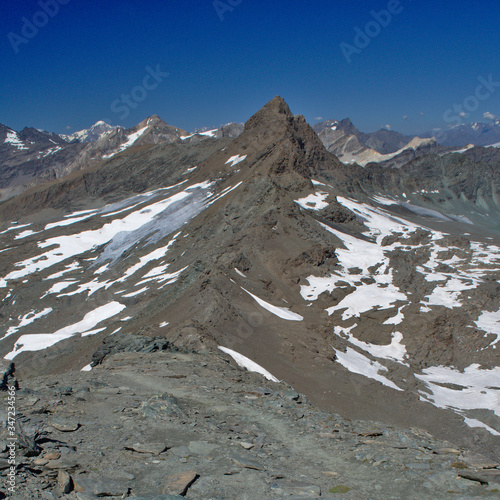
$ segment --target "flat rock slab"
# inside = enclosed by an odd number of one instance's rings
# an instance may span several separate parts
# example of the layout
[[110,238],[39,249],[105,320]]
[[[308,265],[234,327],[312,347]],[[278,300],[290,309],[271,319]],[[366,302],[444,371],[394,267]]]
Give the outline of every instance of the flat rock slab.
[[163,491],[164,494],[171,495],[179,495],[184,496],[189,488],[196,480],[199,477],[196,471],[189,471],[173,475],[168,478],[167,483]]
[[162,495],[146,496],[135,497],[134,496],[135,500],[183,500],[185,497],[178,495],[174,495],[164,494],[166,495]]
[[461,451],[457,449],[453,448],[439,448],[434,451],[435,454],[442,455],[452,454],[453,455],[460,455]]
[[81,425],[77,422],[52,421],[50,425],[55,429],[61,432],[73,432],[79,429]]
[[245,441],[240,441],[239,443],[244,449],[249,450],[255,447],[253,443],[243,442]]
[[463,470],[458,473],[460,477],[483,484],[488,484],[492,482],[496,483],[500,483],[500,470],[495,469],[491,470],[483,470],[479,471]]
[[247,459],[236,455],[231,455],[231,459],[237,466],[250,469],[262,471],[266,470],[266,468],[261,464],[252,460]]
[[494,462],[481,454],[469,452],[465,452],[463,456],[463,461],[469,465],[469,466],[481,469],[493,469],[500,466],[499,462]]
[[99,478],[77,477],[79,478],[73,478],[74,486],[75,491],[94,495],[98,497],[115,496],[127,495],[129,488],[122,483],[111,479]]
[[169,453],[182,458],[186,458],[190,456],[192,453],[188,447],[184,446],[177,446],[179,447],[174,447],[169,450]]
[[288,497],[311,498],[317,498],[321,496],[321,489],[319,486],[311,484],[298,482],[283,482],[279,481],[272,484],[271,487],[273,493]]
[[188,448],[191,453],[198,455],[207,455],[211,453],[219,447],[218,445],[210,443],[206,441],[190,441]]
[[167,450],[168,446],[163,443],[136,443],[136,444],[125,446],[124,449],[132,451],[139,453],[146,454],[158,455]]
[[58,469],[65,470],[72,470],[78,468],[79,464],[77,460],[72,459],[63,457],[63,458],[56,460],[49,460],[44,466],[49,469],[60,470]]

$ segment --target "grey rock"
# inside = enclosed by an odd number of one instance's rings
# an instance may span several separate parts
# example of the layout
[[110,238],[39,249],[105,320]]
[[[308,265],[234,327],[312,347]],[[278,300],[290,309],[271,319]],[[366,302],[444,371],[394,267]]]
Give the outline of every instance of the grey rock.
[[124,446],[126,450],[130,450],[139,453],[146,454],[159,455],[168,449],[167,445],[163,443],[136,443],[136,444]]
[[112,479],[81,477],[72,478],[76,489],[77,490],[99,497],[112,496],[120,496],[128,493],[129,487],[121,482]]
[[72,478],[71,477],[66,471],[60,470],[59,470],[57,478],[57,482],[59,490],[64,494],[68,494],[72,490],[73,484]]
[[191,485],[196,481],[199,476],[196,471],[188,471],[173,475],[168,478],[167,483],[164,489],[163,493],[171,495],[179,495],[184,496]]
[[188,447],[184,446],[180,446],[176,447],[172,447],[169,451],[169,453],[181,458],[185,458],[190,457],[192,453]]
[[321,488],[315,485],[306,484],[302,484],[297,482],[298,483],[285,484],[287,483],[276,485],[279,487],[273,488],[273,491],[287,497],[291,497],[295,496],[301,498],[316,498],[320,497],[321,493]]
[[51,426],[55,429],[61,432],[72,432],[76,431],[80,428],[80,424],[78,422],[70,421],[66,421],[60,420],[58,421],[53,421],[51,422]]
[[249,450],[253,448],[254,448],[254,444],[243,441],[241,441],[240,440],[239,445],[243,447],[244,449]]
[[483,470],[479,471],[467,470],[462,470],[458,473],[460,477],[481,483],[486,485],[492,482],[500,484],[500,470],[495,469],[491,470]]
[[142,496],[134,497],[134,500],[181,500],[185,498],[186,497],[178,495],[174,495],[164,494],[166,495],[162,495]]
[[78,469],[79,465],[77,460],[69,459],[64,457],[56,460],[49,460],[45,466],[45,468],[49,469],[58,470],[60,469],[65,470],[73,470]]
[[210,454],[214,452],[218,447],[218,445],[210,443],[206,441],[191,441],[188,446],[189,450],[192,454],[197,455],[205,456]]
[[248,459],[242,457],[237,455],[231,455],[231,459],[237,466],[245,468],[263,471],[267,469],[261,464],[255,461]]

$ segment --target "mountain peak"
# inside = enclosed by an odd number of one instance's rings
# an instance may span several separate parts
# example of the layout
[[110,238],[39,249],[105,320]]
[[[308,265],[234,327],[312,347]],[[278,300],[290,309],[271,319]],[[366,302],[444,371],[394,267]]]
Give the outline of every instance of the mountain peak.
[[186,131],[177,127],[168,124],[157,115],[156,114],[149,117],[142,121],[137,125],[128,130],[136,132],[147,127],[150,131],[154,129],[157,133],[167,134],[173,137],[179,138],[181,136],[187,135]]
[[254,130],[263,127],[267,128],[270,130],[280,130],[285,125],[293,120],[293,115],[288,105],[282,97],[277,96],[266,104],[245,123],[245,131]]
[[136,127],[141,128],[143,128],[147,126],[154,126],[158,124],[167,125],[158,115],[154,114],[145,119],[139,123]]
[[280,114],[292,115],[289,107],[285,100],[280,96],[276,96],[263,107],[262,110],[267,109],[267,110],[276,112]]

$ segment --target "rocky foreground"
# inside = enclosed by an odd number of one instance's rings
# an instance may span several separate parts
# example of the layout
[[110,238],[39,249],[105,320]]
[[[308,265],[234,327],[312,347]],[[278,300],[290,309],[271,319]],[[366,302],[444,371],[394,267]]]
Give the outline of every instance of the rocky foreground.
[[[427,432],[417,429],[406,430],[371,422],[353,421],[313,407],[305,397],[283,383],[270,382],[260,375],[241,370],[226,354],[179,350],[164,339],[122,338],[117,334],[114,344],[102,347],[94,356],[95,367],[89,372],[72,372],[23,380],[22,373],[17,373],[20,387],[16,395],[17,417],[16,490],[9,498],[28,499],[89,499],[98,497],[160,499],[182,498],[199,499],[242,499],[323,498],[368,499],[480,498],[499,496],[500,465],[492,459],[435,439]],[[5,425],[0,443],[3,475],[0,497],[8,496],[8,433]],[[7,420],[7,392],[5,392],[1,418]]]

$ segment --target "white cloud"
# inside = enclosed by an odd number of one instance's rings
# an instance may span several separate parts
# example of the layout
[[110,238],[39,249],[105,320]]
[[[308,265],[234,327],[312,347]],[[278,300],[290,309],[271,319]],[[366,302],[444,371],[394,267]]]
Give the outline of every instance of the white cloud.
[[323,117],[319,116],[314,119],[317,121],[322,121],[323,119]]
[[383,127],[386,128],[384,129],[391,130],[391,128],[390,124],[387,124]]
[[468,114],[464,112],[460,112],[462,113],[459,113],[459,115],[461,118],[465,118],[469,115]]
[[401,118],[403,118],[403,120],[408,120],[408,115],[405,115]]
[[497,116],[488,111],[484,113],[483,114],[483,118],[485,119],[494,121],[495,120],[498,118]]

